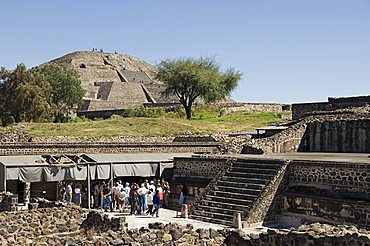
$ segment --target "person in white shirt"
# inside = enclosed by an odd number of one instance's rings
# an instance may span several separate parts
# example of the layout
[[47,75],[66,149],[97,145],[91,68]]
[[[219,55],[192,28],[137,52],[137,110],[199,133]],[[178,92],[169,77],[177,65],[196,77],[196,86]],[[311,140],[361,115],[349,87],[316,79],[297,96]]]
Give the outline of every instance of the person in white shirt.
[[131,188],[130,189],[130,185],[127,181],[125,184],[125,187],[123,188],[126,194],[125,203],[126,206],[129,206],[129,200]]
[[149,190],[146,197],[147,199],[148,210],[147,210],[146,214],[148,215],[152,215],[153,211],[153,192],[155,192],[151,189],[149,189]]
[[124,189],[122,188],[118,195],[118,207],[120,212],[123,213],[126,207],[125,204],[126,197],[126,193]]
[[149,190],[151,189],[153,193],[156,189],[156,186],[154,185],[154,181],[150,181]]
[[72,201],[72,186],[73,185],[69,184],[66,186],[65,193],[65,198],[67,202],[67,203],[71,203]]
[[118,207],[119,199],[118,195],[119,195],[121,189],[120,188],[118,182],[116,182],[113,187],[113,209],[117,209]]
[[145,212],[147,208],[146,199],[146,195],[148,191],[147,188],[146,188],[144,183],[142,183],[141,186],[138,191],[140,195],[139,200],[140,201],[139,204],[139,212],[141,213]]

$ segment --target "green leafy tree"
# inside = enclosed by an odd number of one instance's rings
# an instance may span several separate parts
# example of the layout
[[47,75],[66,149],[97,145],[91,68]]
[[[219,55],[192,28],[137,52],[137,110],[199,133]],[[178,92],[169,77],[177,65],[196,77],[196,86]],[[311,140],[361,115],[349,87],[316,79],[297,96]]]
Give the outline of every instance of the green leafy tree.
[[81,86],[81,82],[79,78],[78,72],[72,69],[67,68],[63,68],[55,65],[46,65],[39,69],[38,73],[43,77],[51,87],[50,94],[47,99],[49,104],[53,109],[55,119],[54,122],[61,122],[64,118],[73,113],[75,113],[78,108],[82,103],[82,99],[85,93]]
[[183,58],[179,59],[162,61],[158,66],[158,71],[156,78],[164,83],[166,87],[163,93],[166,96],[175,94],[184,108],[186,113],[186,118],[190,120],[192,107],[196,99],[201,98],[207,103],[219,101],[230,95],[231,91],[236,87],[238,82],[241,78],[243,74],[232,69],[222,72],[219,65],[215,61],[213,58],[201,58],[197,59],[187,58]]
[[77,72],[71,69],[62,68],[52,65],[46,65],[37,69],[27,70],[23,64],[19,64],[14,70],[7,70],[4,68],[0,68],[0,115],[2,125],[7,125],[14,122],[27,121],[51,121],[60,122],[64,120],[69,114],[74,113],[82,102],[82,98],[84,94]]
[[43,80],[41,80],[36,76],[22,64],[20,64],[12,71],[6,70],[5,68],[1,68],[0,73],[0,88],[1,116],[3,125],[5,125],[13,122],[28,121],[39,121],[48,117],[48,112],[49,106],[46,100],[46,95],[49,90],[48,84]]

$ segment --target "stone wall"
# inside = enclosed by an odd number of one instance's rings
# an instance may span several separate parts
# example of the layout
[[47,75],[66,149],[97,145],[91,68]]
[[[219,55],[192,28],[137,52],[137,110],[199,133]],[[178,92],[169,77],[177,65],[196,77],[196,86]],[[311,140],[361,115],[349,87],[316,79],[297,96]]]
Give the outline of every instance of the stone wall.
[[225,165],[230,158],[218,157],[207,157],[185,158],[180,158],[176,157],[174,160],[174,178],[199,178],[212,179],[216,175],[223,169],[224,169]]
[[256,246],[273,245],[296,246],[311,246],[315,245],[330,246],[365,245],[370,245],[370,236],[368,231],[351,226],[342,225],[340,226],[334,226],[326,224],[322,224],[314,223],[316,224],[305,225],[289,230],[283,230],[269,229],[265,232],[258,234],[247,234],[242,231],[233,231],[224,239],[224,245],[241,245]]
[[233,144],[240,149],[231,150],[234,152],[238,152],[244,154],[250,154],[273,153],[296,152],[301,144],[301,140],[305,133],[307,125],[306,122],[300,122],[290,126],[290,127],[270,137],[255,139],[249,139],[242,144]]
[[278,112],[286,110],[290,110],[290,105],[283,104],[265,103],[242,103],[232,102],[230,103],[220,103],[218,104],[220,108],[224,109],[228,112],[244,111],[259,112]]
[[292,104],[292,119],[297,120],[301,119],[306,115],[312,114],[319,111],[332,111],[352,107],[360,107],[370,105],[370,96],[361,96],[357,97],[352,97],[332,98],[328,97],[328,102],[320,102],[308,103],[296,104]]
[[217,141],[213,136],[207,135],[205,136],[185,136],[175,137],[173,141],[174,142],[217,142]]
[[318,122],[313,122],[308,124],[306,131],[302,139],[303,143],[300,150],[303,151],[326,152],[359,152],[370,153],[370,119],[359,119],[357,120],[342,120]]
[[335,226],[324,224],[303,225],[296,229],[287,230],[283,229],[269,229],[264,232],[248,234],[242,230],[199,228],[195,230],[193,224],[181,225],[173,223],[165,224],[156,222],[148,224],[148,228],[140,228],[127,229],[127,224],[124,217],[110,218],[106,215],[96,212],[87,213],[81,209],[73,206],[60,206],[49,208],[38,209],[31,211],[20,211],[15,213],[1,212],[0,217],[1,221],[0,230],[0,245],[126,245],[216,245],[225,245],[229,246],[240,245],[285,245],[289,246],[322,245],[370,245],[369,232],[363,229],[359,229],[353,226]]
[[279,187],[284,177],[290,161],[286,161],[282,166],[275,176],[268,185],[262,192],[257,199],[251,206],[247,214],[245,214],[242,224],[244,229],[256,223],[260,223],[264,221],[266,222],[270,220],[269,215],[269,209],[274,200],[274,198],[279,190]]
[[[280,190],[280,194],[275,198],[279,201],[276,205],[280,211],[279,222],[282,224],[295,226],[303,223],[319,221],[343,224],[341,223],[354,224],[363,227],[370,227],[370,163],[365,163],[321,161],[292,161],[288,169]],[[269,210],[273,211],[273,207]]]
[[18,204],[18,199],[17,195],[13,195],[12,193],[6,192],[1,192],[0,195],[0,211],[9,211],[14,212],[17,210]]
[[218,143],[131,143],[118,143],[114,144],[104,143],[86,143],[84,144],[80,143],[70,144],[66,143],[54,144],[30,144],[24,143],[22,144],[4,144],[0,146],[0,155],[33,155],[57,153],[60,154],[72,154],[85,153],[89,154],[100,153],[141,153],[145,152],[150,153],[190,152],[197,153],[211,153],[216,152],[220,144]]
[[29,139],[28,135],[26,132],[19,130],[15,131],[0,131],[0,143],[12,143],[23,142],[27,142]]
[[360,107],[362,108],[340,110],[331,112],[325,112],[309,116],[298,122],[291,124],[288,129],[282,131],[270,137],[256,139],[240,138],[236,138],[228,143],[226,148],[233,153],[264,153],[299,152],[315,151],[328,152],[369,152],[370,144],[370,107]]
[[174,137],[156,137],[134,136],[119,136],[115,137],[95,136],[81,136],[77,137],[67,136],[69,137],[63,136],[57,136],[53,137],[33,137],[31,140],[32,143],[45,144],[73,143],[75,144],[78,143],[85,144],[90,143],[94,143],[101,144],[105,143],[109,144],[114,143],[170,143],[174,141]]
[[45,239],[49,235],[58,236],[58,234],[66,234],[75,235],[79,233],[80,225],[84,219],[84,216],[81,209],[70,206],[69,207],[47,208],[34,211],[20,211],[15,213],[5,212],[0,213],[0,220],[2,221],[0,231],[0,244],[5,245],[30,245],[36,241]]

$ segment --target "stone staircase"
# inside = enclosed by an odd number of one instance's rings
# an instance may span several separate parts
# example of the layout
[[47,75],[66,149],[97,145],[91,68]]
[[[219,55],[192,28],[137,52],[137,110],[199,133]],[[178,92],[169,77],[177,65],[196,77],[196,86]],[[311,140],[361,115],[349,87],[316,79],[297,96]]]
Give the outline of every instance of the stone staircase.
[[256,159],[252,160],[248,159],[238,159],[214,186],[208,188],[204,197],[200,200],[198,204],[194,204],[194,209],[189,217],[190,218],[203,221],[231,226],[233,222],[233,217],[235,212],[241,212],[242,218],[246,216],[253,204],[258,198],[264,190],[274,178],[278,171],[283,166],[283,161],[273,160],[260,160]]

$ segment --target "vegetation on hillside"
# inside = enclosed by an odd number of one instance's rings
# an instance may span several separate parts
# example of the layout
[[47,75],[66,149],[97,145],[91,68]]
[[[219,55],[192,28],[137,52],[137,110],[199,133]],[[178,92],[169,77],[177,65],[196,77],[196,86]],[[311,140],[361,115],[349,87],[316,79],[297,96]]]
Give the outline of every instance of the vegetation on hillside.
[[219,101],[230,95],[231,91],[237,86],[238,82],[241,78],[242,74],[229,68],[226,72],[222,72],[220,67],[213,58],[201,58],[197,59],[187,58],[181,58],[179,59],[162,61],[158,66],[158,71],[156,78],[164,83],[166,87],[163,94],[167,96],[172,95],[176,95],[184,108],[186,113],[186,117],[189,121],[192,116],[192,107],[196,99],[200,98],[207,103]]
[[60,122],[66,119],[69,115],[74,113],[82,102],[82,98],[84,94],[77,72],[71,69],[63,68],[53,65],[46,65],[39,69],[34,69],[28,70],[23,64],[19,64],[14,70],[7,70],[4,68],[0,68],[0,124],[4,126],[14,123],[23,122]]
[[264,126],[281,121],[288,112],[246,112],[242,111],[231,113],[227,113],[223,110],[210,110],[209,107],[198,107],[193,112],[193,120],[189,121],[184,118],[185,114],[184,109],[177,112],[163,113],[152,115],[146,111],[147,117],[128,117],[114,116],[105,120],[102,119],[90,120],[83,118],[76,118],[67,123],[25,123],[21,126],[28,130],[29,136],[131,136],[170,136],[191,135],[195,134],[199,135],[217,133],[227,133],[251,130],[257,127]]

